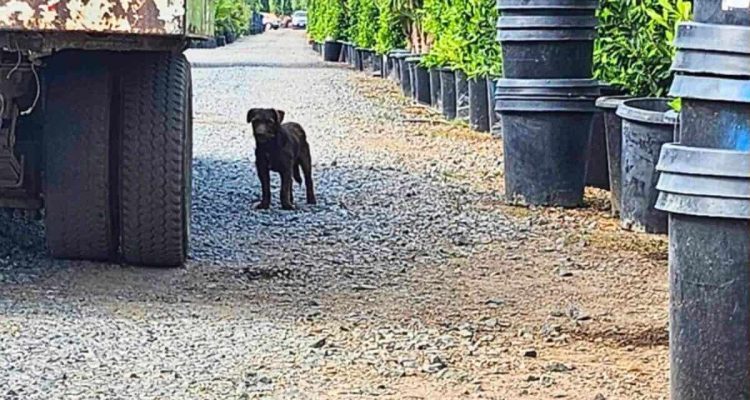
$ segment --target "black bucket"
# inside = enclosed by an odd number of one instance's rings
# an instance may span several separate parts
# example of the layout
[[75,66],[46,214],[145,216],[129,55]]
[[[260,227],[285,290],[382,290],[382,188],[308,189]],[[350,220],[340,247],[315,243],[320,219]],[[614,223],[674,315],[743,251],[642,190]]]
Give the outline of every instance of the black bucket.
[[442,114],[446,119],[451,120],[456,118],[456,89],[455,72],[449,68],[440,68],[440,81],[441,91],[440,110]]
[[722,25],[733,25],[750,26],[750,5],[745,1],[709,0],[695,0],[694,5],[694,20],[697,22]]
[[223,35],[219,35],[215,37],[215,38],[217,45],[217,47],[222,47],[226,45],[226,39]]
[[622,120],[621,197],[620,222],[624,229],[650,233],[667,233],[667,214],[654,208],[658,193],[656,189],[658,178],[656,167],[662,145],[673,142],[674,128],[672,123],[665,119],[665,114],[669,109],[669,99],[643,98],[627,100],[617,108],[617,114]]
[[499,138],[502,137],[502,132],[501,121],[498,113],[496,110],[495,88],[496,82],[497,77],[489,77],[487,80],[488,111],[490,129],[492,135]]
[[421,57],[417,56],[410,56],[405,59],[405,64],[408,70],[409,79],[411,84],[410,91],[407,96],[415,100],[416,102],[417,96],[417,66],[421,60]]
[[657,169],[661,173],[658,184],[659,195],[656,208],[669,213],[670,349],[671,399],[680,400],[728,399],[746,399],[750,390],[750,382],[747,378],[750,362],[750,293],[747,288],[750,277],[750,162],[750,152],[704,148],[668,144],[663,147]]
[[354,48],[354,66],[355,70],[360,71],[364,71],[365,60],[364,59],[364,54],[363,49],[358,48]]
[[546,78],[575,79],[588,78],[592,76],[593,50],[597,21],[594,16],[582,15],[546,15],[508,16],[504,11],[504,16],[500,17],[497,24],[498,33],[496,38],[501,42],[503,57],[503,74],[505,78],[522,79],[542,79]]
[[677,75],[674,80],[671,90],[670,95],[682,97],[680,143],[691,146],[743,150],[750,150],[750,85],[750,81],[720,77]]
[[570,207],[580,206],[583,200],[586,154],[586,145],[589,140],[595,110],[594,100],[599,91],[599,83],[594,80],[516,80],[502,79],[497,81],[496,110],[501,114],[505,162],[505,188],[507,200],[513,203]]
[[349,42],[342,42],[341,54],[340,55],[339,61],[347,64],[350,62],[349,58],[350,54],[350,50],[349,49],[351,45]]
[[429,70],[425,67],[418,63],[415,67],[415,93],[416,97],[415,98],[418,103],[423,105],[430,106],[431,104],[431,87],[430,74]]
[[323,60],[330,62],[338,62],[341,52],[342,46],[341,42],[336,41],[332,40],[325,40],[323,47]]
[[399,80],[402,92],[405,97],[411,97],[412,91],[412,85],[411,78],[407,62],[406,61],[408,54],[407,56],[398,58],[399,68]]
[[469,104],[469,124],[472,129],[479,132],[489,132],[490,128],[488,99],[487,92],[487,77],[475,77],[468,80]]
[[378,77],[382,76],[382,56],[372,51],[371,56],[371,68],[373,76],[377,76]]
[[409,52],[405,50],[394,50],[389,53],[388,62],[389,73],[388,75],[391,80],[395,82],[399,82],[400,78],[399,57],[405,57]]
[[602,111],[601,114],[604,124],[606,136],[607,156],[609,176],[611,207],[613,215],[619,214],[621,197],[621,168],[622,146],[622,120],[616,113],[617,107],[623,102],[634,98],[631,96],[608,96],[597,99],[596,105]]
[[434,108],[440,110],[441,108],[441,90],[440,75],[440,71],[439,67],[432,67],[429,69],[430,89],[430,105]]
[[372,50],[368,49],[361,49],[362,59],[362,72],[366,72],[372,69],[372,65],[374,52]]
[[457,70],[455,72],[455,78],[456,112],[456,118],[463,121],[468,122],[469,118],[469,96],[468,77],[464,72]]

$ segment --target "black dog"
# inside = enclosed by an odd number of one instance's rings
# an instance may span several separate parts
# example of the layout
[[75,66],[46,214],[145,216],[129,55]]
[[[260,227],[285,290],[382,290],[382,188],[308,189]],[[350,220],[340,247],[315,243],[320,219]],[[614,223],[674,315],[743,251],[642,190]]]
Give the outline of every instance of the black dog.
[[271,109],[250,109],[247,115],[247,122],[252,124],[256,143],[256,163],[258,175],[262,186],[262,199],[257,209],[266,209],[270,207],[271,196],[270,187],[270,171],[278,172],[281,177],[281,199],[282,209],[289,210],[294,209],[292,189],[292,179],[301,184],[302,180],[300,169],[304,175],[307,204],[316,204],[311,171],[311,155],[305,132],[299,124],[291,122],[282,124],[285,113],[279,110]]

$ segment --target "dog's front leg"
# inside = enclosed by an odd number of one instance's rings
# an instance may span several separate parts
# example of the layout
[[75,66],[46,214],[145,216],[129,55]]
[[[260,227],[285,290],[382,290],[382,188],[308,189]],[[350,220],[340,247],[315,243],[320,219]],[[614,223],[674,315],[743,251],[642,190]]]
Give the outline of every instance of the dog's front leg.
[[287,210],[293,210],[294,206],[292,200],[292,171],[291,167],[285,169],[281,174],[281,197],[282,209]]
[[259,160],[256,164],[257,168],[258,176],[261,183],[262,195],[261,203],[257,207],[257,209],[268,209],[270,206],[271,198],[270,175],[270,171],[269,167],[267,163]]

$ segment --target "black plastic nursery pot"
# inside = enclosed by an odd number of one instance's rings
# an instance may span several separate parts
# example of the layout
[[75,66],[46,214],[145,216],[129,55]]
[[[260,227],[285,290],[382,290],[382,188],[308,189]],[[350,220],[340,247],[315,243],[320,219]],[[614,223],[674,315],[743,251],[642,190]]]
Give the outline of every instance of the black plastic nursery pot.
[[360,71],[364,71],[365,65],[364,54],[363,49],[354,47],[354,66],[355,70]]
[[374,76],[381,77],[385,77],[384,68],[384,64],[383,62],[384,56],[373,51],[372,60],[372,71]]
[[349,63],[350,61],[350,49],[349,51],[351,44],[348,42],[341,42],[341,50],[340,54],[339,61],[345,63]]
[[410,83],[410,91],[406,96],[416,100],[417,86],[416,66],[418,65],[422,58],[418,56],[410,56],[405,59],[405,65],[407,69]]
[[440,75],[440,71],[439,67],[429,67],[430,91],[430,102],[431,106],[437,109],[441,109],[441,90]]
[[365,72],[370,70],[372,67],[372,61],[374,52],[372,50],[363,48],[359,50],[361,53],[362,63],[362,67],[361,71]]
[[472,129],[479,132],[489,132],[490,128],[488,99],[487,92],[487,77],[475,77],[468,80],[469,106],[469,124]]
[[456,89],[455,72],[449,68],[440,68],[440,81],[441,91],[440,110],[442,114],[446,119],[451,120],[456,118]]
[[219,35],[215,37],[215,38],[217,45],[217,47],[222,47],[226,45],[226,39],[223,35]]
[[390,52],[388,56],[388,64],[389,72],[388,77],[393,81],[397,83],[400,79],[399,57],[404,57],[410,53],[405,50],[398,49]]
[[498,9],[502,14],[497,23],[497,38],[502,45],[504,78],[531,79],[556,78],[561,79],[588,78],[592,76],[593,56],[593,48],[596,32],[597,20],[594,14],[597,7],[597,1],[586,0],[575,2],[563,0],[498,0]]
[[400,56],[398,57],[399,71],[399,80],[402,92],[405,97],[411,97],[412,91],[412,84],[410,72],[406,60],[411,55],[406,55],[402,57]]
[[341,52],[342,46],[341,42],[333,40],[325,40],[323,47],[323,60],[330,62],[338,62]]
[[731,25],[750,26],[750,6],[747,2],[743,1],[711,0],[696,0],[694,3],[694,19],[696,22],[725,25]]
[[621,198],[620,203],[620,220],[622,228],[646,233],[667,233],[667,214],[655,208],[658,193],[656,189],[658,178],[656,167],[662,146],[673,141],[674,124],[665,118],[665,113],[670,110],[669,99],[647,98],[625,100],[617,109],[617,115],[622,118]]
[[681,144],[668,144],[663,147],[657,168],[661,174],[658,183],[659,196],[656,207],[669,214],[670,348],[671,400],[745,399],[750,391],[750,382],[747,378],[750,362],[750,294],[747,287],[750,276],[750,162],[750,152],[685,146]]
[[419,62],[415,66],[415,100],[420,104],[428,106],[431,105],[431,79],[429,69],[423,66]]
[[502,130],[501,123],[498,112],[496,110],[496,89],[495,91],[496,84],[496,80],[500,78],[495,76],[487,78],[488,113],[490,132],[496,137],[502,137]]
[[589,140],[595,109],[595,97],[599,93],[598,82],[591,80],[523,80],[499,79],[496,88],[496,109],[501,115],[505,161],[505,182],[506,198],[509,202],[518,204],[575,207],[582,205],[586,162],[586,145]]
[[455,70],[455,78],[456,112],[456,118],[463,121],[468,122],[469,120],[469,88],[467,75],[463,71]]
[[618,106],[627,100],[633,99],[633,96],[605,96],[597,99],[596,106],[601,110],[601,114],[604,124],[606,139],[606,147],[609,177],[611,209],[613,214],[619,213],[621,197],[621,188],[622,184],[621,173],[622,143],[622,120],[616,113]]

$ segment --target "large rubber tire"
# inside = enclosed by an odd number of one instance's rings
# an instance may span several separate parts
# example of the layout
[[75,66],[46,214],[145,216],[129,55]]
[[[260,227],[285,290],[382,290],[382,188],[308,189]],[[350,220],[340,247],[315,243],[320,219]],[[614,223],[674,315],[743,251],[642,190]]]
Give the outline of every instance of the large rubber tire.
[[113,85],[111,76],[103,54],[62,53],[51,60],[46,76],[48,84],[44,130],[44,190],[46,237],[49,251],[53,257],[73,259],[108,260],[116,253],[117,242],[112,223],[109,156],[110,150],[110,114]]
[[167,53],[142,53],[132,56],[122,77],[122,102],[119,167],[120,235],[122,256],[127,263],[139,265],[170,267],[183,264],[187,255],[190,215],[192,152],[192,107],[190,65],[183,55]]

